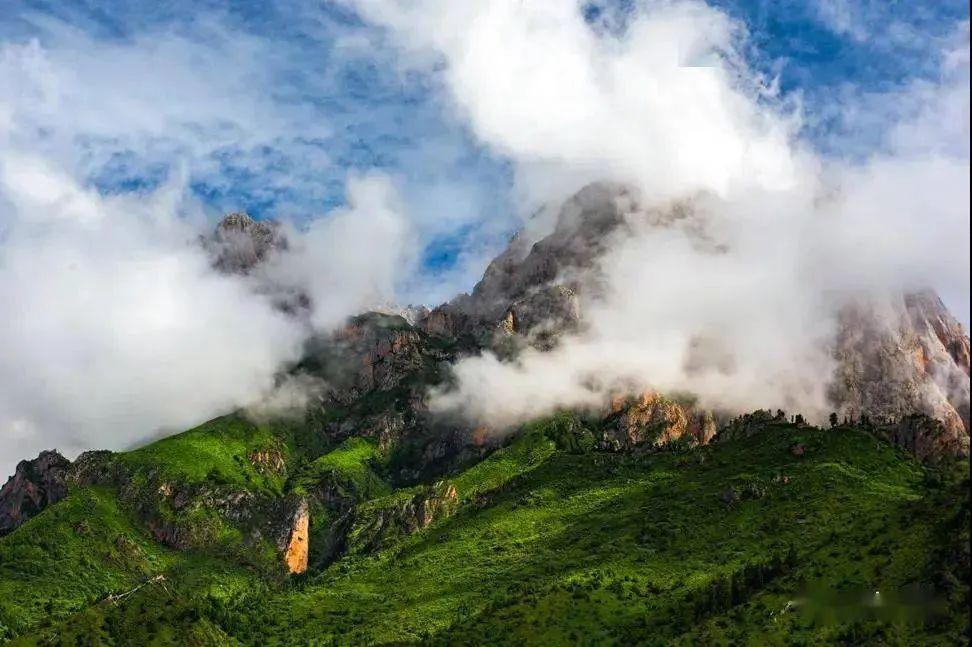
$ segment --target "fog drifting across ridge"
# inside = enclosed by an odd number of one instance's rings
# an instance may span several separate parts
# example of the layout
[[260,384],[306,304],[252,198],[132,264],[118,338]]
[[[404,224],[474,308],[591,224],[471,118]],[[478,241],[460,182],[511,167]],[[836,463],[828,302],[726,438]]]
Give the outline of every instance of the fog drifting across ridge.
[[177,429],[239,404],[240,399],[272,386],[272,375],[281,361],[295,358],[299,350],[300,332],[241,283],[215,274],[202,250],[192,246],[196,234],[186,220],[177,217],[180,187],[165,188],[150,196],[105,198],[78,185],[71,177],[39,160],[30,160],[7,149],[0,173],[0,188],[6,224],[0,267],[0,298],[10,310],[0,325],[3,364],[0,373],[0,430],[5,446],[18,449],[4,456],[4,470],[18,458],[54,445],[69,455],[98,444],[117,449],[161,429]]
[[[759,406],[791,406],[819,419],[829,410],[825,395],[833,367],[830,355],[836,314],[842,303],[862,299],[876,300],[928,285],[938,290],[965,326],[969,321],[969,23],[957,25],[954,39],[942,45],[939,83],[917,83],[884,96],[868,96],[864,108],[881,107],[889,127],[884,149],[863,162],[821,158],[799,139],[800,105],[777,94],[773,82],[745,67],[746,30],[720,11],[698,2],[639,2],[629,16],[608,15],[588,24],[577,2],[394,3],[355,0],[350,3],[392,36],[405,66],[438,66],[451,104],[485,145],[513,160],[518,190],[526,205],[561,201],[590,180],[610,180],[634,185],[646,207],[663,209],[677,200],[694,200],[719,251],[697,246],[688,234],[675,228],[639,227],[614,241],[599,263],[607,284],[606,297],[582,307],[585,329],[548,354],[527,350],[514,362],[501,363],[491,355],[463,360],[455,367],[458,389],[434,395],[432,408],[462,410],[475,419],[503,426],[561,407],[599,403],[619,385],[696,393],[709,405],[744,411]],[[690,370],[689,353],[699,339],[730,358],[731,370]]]
[[[100,116],[96,124],[63,121],[64,109],[56,105],[73,91],[46,68],[43,52],[34,45],[6,47],[0,56],[0,77],[6,80],[0,99],[0,302],[7,308],[0,324],[0,476],[11,471],[18,460],[53,446],[69,456],[88,448],[122,449],[147,440],[161,431],[177,431],[254,402],[265,408],[285,401],[283,390],[294,391],[292,383],[275,384],[282,366],[299,358],[308,324],[283,314],[247,280],[215,271],[198,238],[211,232],[212,224],[190,193],[188,173],[172,175],[160,188],[106,195],[91,186],[69,140],[91,134],[92,127],[117,129],[99,133],[132,138],[126,146],[150,145],[155,135],[129,123],[114,124]],[[296,287],[319,286],[310,322],[324,329],[377,301],[394,300],[394,272],[417,252],[388,177],[374,174],[349,178],[349,206],[290,235],[294,250],[279,278]],[[159,135],[176,144],[187,142],[186,134],[164,129],[171,116],[157,110]],[[178,119],[205,120],[215,106],[204,106],[201,113],[189,105]],[[382,250],[367,263],[349,263],[350,255],[363,249]],[[95,115],[75,115],[80,122]]]
[[[236,166],[261,175],[268,191],[296,191],[312,202],[311,178],[332,164],[319,147],[304,147],[300,142],[327,136],[331,126],[297,104],[266,91],[283,58],[290,55],[259,36],[229,31],[219,21],[204,19],[199,26],[209,40],[169,31],[102,41],[61,22],[44,23],[45,41],[0,42],[0,302],[6,307],[0,329],[0,481],[22,459],[52,447],[70,456],[90,448],[122,449],[251,404],[262,410],[297,403],[308,385],[277,381],[279,370],[298,358],[311,325],[323,330],[374,303],[395,301],[399,271],[418,255],[418,242],[391,179],[379,173],[351,173],[347,180],[348,206],[288,228],[293,254],[273,268],[272,281],[310,293],[315,306],[307,322],[279,313],[266,295],[266,276],[243,278],[217,273],[198,238],[212,233],[213,217],[195,197],[191,186],[201,178],[218,184],[220,157],[232,149]],[[262,167],[267,146],[304,161],[298,176],[280,176]],[[142,180],[153,167],[172,167],[162,180],[104,189],[103,173]]]
[[[0,197],[5,219],[0,266],[0,300],[8,309],[0,324],[0,438],[6,448],[0,470],[10,470],[18,459],[53,446],[70,455],[92,447],[120,449],[147,439],[159,430],[180,430],[259,400],[264,408],[281,399],[275,375],[284,364],[297,360],[308,331],[304,322],[281,312],[244,279],[215,272],[198,238],[209,229],[205,220],[191,218],[193,204],[186,203],[185,188],[176,181],[152,193],[106,197],[83,187],[61,170],[21,152],[1,148]],[[313,266],[302,265],[303,256],[292,261],[304,271],[325,277],[330,299],[318,302],[311,319],[325,328],[366,307],[375,299],[392,299],[389,268],[356,266],[345,263],[345,256],[320,256]],[[379,243],[392,258],[402,258],[394,251],[402,240],[381,236],[386,225],[396,237],[404,230],[394,213],[377,210],[355,211],[356,203],[327,223],[326,244],[351,251]],[[354,199],[371,208],[387,197],[387,181],[372,178],[352,184]],[[297,249],[319,245],[313,230],[293,236]]]

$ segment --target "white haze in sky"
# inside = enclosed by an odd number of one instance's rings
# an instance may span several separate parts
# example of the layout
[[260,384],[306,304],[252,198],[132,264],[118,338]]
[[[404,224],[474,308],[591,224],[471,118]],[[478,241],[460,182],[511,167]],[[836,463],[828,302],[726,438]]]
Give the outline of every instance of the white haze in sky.
[[565,196],[590,181],[609,179],[636,183],[657,201],[705,190],[733,196],[756,188],[787,189],[800,179],[801,156],[790,146],[791,117],[763,108],[759,99],[773,95],[772,86],[746,69],[736,45],[745,32],[725,14],[698,2],[662,3],[639,14],[620,36],[606,31],[610,24],[593,28],[585,22],[577,2],[518,2],[502,0],[470,3],[359,1],[350,3],[363,15],[388,28],[404,50],[403,64],[421,66],[445,61],[444,78],[456,110],[485,144],[516,161],[519,186],[530,206]]
[[[518,187],[526,205],[563,199],[590,180],[614,180],[634,185],[646,207],[664,208],[676,200],[691,200],[712,244],[703,246],[690,230],[639,225],[637,213],[630,219],[634,232],[614,240],[600,267],[607,281],[606,297],[581,307],[586,329],[549,354],[528,350],[513,362],[501,362],[491,355],[463,360],[455,367],[459,388],[435,396],[433,408],[458,411],[502,427],[559,407],[595,404],[620,386],[694,392],[708,405],[737,411],[763,406],[793,407],[819,419],[827,413],[826,387],[833,368],[829,349],[837,309],[848,300],[875,299],[928,285],[937,289],[966,326],[969,320],[969,23],[957,26],[953,42],[943,43],[941,82],[918,84],[892,96],[869,97],[871,108],[897,106],[884,151],[860,163],[821,159],[795,139],[801,112],[776,96],[772,82],[753,73],[744,64],[745,29],[717,10],[697,2],[641,2],[622,30],[611,15],[591,29],[574,2],[394,3],[360,0],[351,4],[392,34],[406,66],[440,65],[451,103],[485,144],[514,160]],[[711,366],[691,367],[692,347],[700,342]]]

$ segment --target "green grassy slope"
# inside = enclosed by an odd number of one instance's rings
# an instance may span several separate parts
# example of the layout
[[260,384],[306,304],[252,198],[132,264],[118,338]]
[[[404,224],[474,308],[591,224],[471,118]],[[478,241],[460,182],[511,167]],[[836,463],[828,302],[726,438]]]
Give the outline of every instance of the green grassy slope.
[[374,472],[373,467],[384,460],[372,439],[360,438],[349,438],[333,449],[312,462],[303,469],[295,480],[295,486],[305,491],[313,489],[314,485],[326,480],[333,482],[341,495],[350,499],[365,500],[390,493],[390,487]]
[[7,637],[108,595],[134,586],[148,577],[164,570],[177,556],[143,537],[129,518],[120,510],[113,492],[107,488],[88,488],[72,494],[70,498],[46,511],[2,540],[0,552],[0,636]]
[[279,425],[258,425],[240,416],[225,416],[211,421],[193,429],[168,437],[136,450],[119,455],[118,460],[132,471],[150,472],[183,485],[208,481],[253,490],[261,490],[271,493],[280,493],[284,487],[285,473],[258,470],[247,458],[253,451],[270,450],[280,453],[285,460],[291,458],[292,450],[286,440],[286,428]]
[[[901,451],[853,428],[825,431],[782,424],[749,438],[700,448],[641,455],[592,452],[578,421],[562,416],[530,426],[520,438],[485,461],[447,479],[457,490],[459,510],[414,534],[383,544],[379,553],[347,555],[327,567],[281,584],[197,552],[178,553],[157,547],[115,507],[109,491],[76,492],[0,542],[0,598],[8,635],[21,635],[19,642],[155,644],[396,644],[422,642],[521,644],[963,644],[967,643],[968,549],[968,462],[951,471],[928,469]],[[375,458],[369,443],[353,440],[300,474],[338,473],[350,487],[367,489],[371,511],[407,501],[415,489],[387,493],[364,466]],[[70,579],[78,589],[62,609],[71,610],[164,571],[169,586],[148,585],[116,603],[96,603],[47,627],[39,609]],[[99,531],[76,537],[69,534],[85,496],[97,500]],[[105,546],[116,546],[114,535],[127,537],[142,553],[134,562],[119,561]],[[935,584],[935,604],[910,602],[909,586]],[[58,559],[36,556],[28,571],[9,565],[34,550],[67,552]],[[813,592],[854,592],[838,605]],[[52,546],[39,546],[40,527],[51,527]],[[790,451],[797,442],[807,447],[803,457]],[[873,605],[873,591],[882,591],[882,607]]]
[[[98,627],[84,625],[84,617],[100,617],[106,610],[120,608],[110,596],[144,600],[160,592],[167,600],[179,592],[190,591],[195,598],[235,596],[241,590],[259,590],[260,583],[248,570],[212,557],[167,549],[151,539],[132,516],[119,506],[116,491],[107,487],[85,487],[73,491],[71,495],[0,541],[0,643],[26,631],[46,632],[56,625],[58,619],[83,610],[72,622],[81,623],[88,640],[98,642],[104,637]],[[150,622],[141,626],[142,631],[153,629]]]
[[[834,640],[849,627],[806,626],[803,614],[782,612],[804,582],[824,587],[896,590],[924,577],[930,562],[929,548],[939,515],[928,514],[924,468],[896,450],[860,433],[785,429],[719,447],[647,457],[555,454],[494,496],[382,554],[348,561],[311,580],[305,587],[245,613],[257,615],[258,641],[330,639],[346,643],[397,642],[438,639],[461,643],[481,641],[536,644],[594,643],[666,642],[678,639],[785,641],[801,637],[810,642]],[[916,636],[929,637],[938,629],[896,628],[904,644]],[[807,444],[807,454],[799,459],[789,451],[795,442]],[[945,635],[957,636],[963,621],[940,628]],[[736,493],[728,504],[721,496],[726,491]],[[880,624],[865,630],[886,631]]]

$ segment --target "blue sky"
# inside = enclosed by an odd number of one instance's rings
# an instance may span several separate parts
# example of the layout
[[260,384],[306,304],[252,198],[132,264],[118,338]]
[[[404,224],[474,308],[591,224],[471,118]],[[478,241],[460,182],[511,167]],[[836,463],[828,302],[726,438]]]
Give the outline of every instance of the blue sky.
[[[0,19],[0,40],[8,53],[21,123],[20,146],[58,160],[79,182],[109,196],[151,191],[178,179],[212,220],[229,211],[243,210],[259,218],[278,218],[304,224],[346,205],[349,179],[377,171],[391,177],[419,239],[418,270],[405,279],[398,299],[436,303],[472,286],[484,267],[537,206],[518,193],[517,174],[523,159],[495,141],[484,141],[453,95],[444,60],[405,65],[393,33],[357,15],[348,0],[222,3],[210,0],[150,2],[9,0]],[[847,0],[711,0],[746,30],[740,49],[748,66],[779,85],[778,104],[800,105],[800,137],[824,157],[863,160],[883,149],[890,125],[907,116],[915,83],[937,83],[949,43],[967,12],[963,2],[851,2]],[[593,29],[608,23],[621,34],[637,6],[629,0],[595,0],[579,7]]]
[[[424,257],[429,267],[448,267],[467,238],[503,238],[516,223],[508,193],[511,180],[508,160],[477,143],[464,124],[443,107],[437,78],[419,73],[402,76],[383,50],[347,52],[341,40],[370,29],[346,6],[330,2],[137,2],[8,0],[0,22],[0,36],[6,43],[23,43],[35,38],[45,48],[64,51],[94,43],[123,53],[126,47],[141,47],[161,35],[197,45],[199,57],[211,52],[230,61],[234,55],[233,40],[247,40],[242,66],[253,66],[256,93],[242,95],[241,102],[255,95],[290,122],[272,136],[234,143],[232,139],[190,154],[180,142],[159,137],[148,147],[126,147],[124,138],[72,133],[76,146],[90,150],[89,159],[79,161],[89,182],[105,193],[153,188],[185,164],[193,192],[214,212],[241,208],[259,217],[286,215],[297,219],[326,212],[345,201],[345,183],[349,171],[379,169],[394,174],[411,209],[425,213],[429,221],[447,223],[430,231]],[[715,3],[747,25],[751,65],[778,76],[783,93],[802,98],[807,121],[803,135],[828,155],[866,155],[879,145],[883,125],[878,117],[848,123],[845,113],[833,110],[835,97],[888,91],[939,74],[938,44],[967,13],[965,2],[719,1]],[[587,6],[591,16],[613,8],[607,2]],[[214,128],[211,114],[198,128]],[[165,66],[164,57],[150,63]]]

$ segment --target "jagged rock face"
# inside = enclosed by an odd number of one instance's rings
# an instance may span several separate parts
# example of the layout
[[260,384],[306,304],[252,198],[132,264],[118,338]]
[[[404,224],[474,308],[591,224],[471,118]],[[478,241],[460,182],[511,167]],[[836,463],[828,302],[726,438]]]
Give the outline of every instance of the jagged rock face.
[[[128,505],[156,540],[174,549],[207,548],[220,539],[213,535],[208,523],[199,523],[199,519],[214,515],[239,529],[251,546],[265,540],[276,547],[285,566],[300,565],[300,545],[307,549],[309,529],[300,530],[300,516],[307,518],[307,502],[303,497],[279,496],[209,481],[192,483],[165,479],[155,470],[131,469],[119,460],[119,455],[109,451],[90,451],[82,454],[68,467],[66,481],[74,486],[107,485],[117,488],[119,499]],[[245,458],[262,474],[283,475],[287,473],[287,465],[283,454],[277,448],[270,447],[251,451]],[[294,539],[295,534],[303,538],[300,542]]]
[[491,346],[495,349],[501,348],[507,340],[522,340],[538,350],[549,350],[555,347],[561,335],[578,331],[580,324],[580,304],[577,292],[573,288],[558,284],[553,284],[540,287],[511,303],[495,331]]
[[550,336],[576,328],[580,320],[579,292],[596,280],[594,269],[595,261],[604,251],[612,233],[625,223],[625,215],[635,200],[633,191],[623,186],[599,183],[587,186],[564,204],[552,233],[531,245],[523,235],[515,236],[505,251],[489,264],[482,279],[469,295],[462,295],[429,313],[418,325],[429,333],[486,338],[487,346],[494,330],[539,337],[539,347],[548,346]]
[[456,338],[460,336],[467,325],[467,318],[459,309],[448,304],[444,304],[431,311],[419,319],[416,325],[422,330],[432,336]]
[[23,460],[17,466],[15,472],[0,490],[0,536],[10,532],[48,506],[64,498],[67,493],[67,473],[71,463],[56,451],[43,451],[34,460]]
[[347,404],[372,391],[387,391],[395,388],[407,377],[425,366],[428,349],[419,332],[400,317],[371,313],[356,317],[334,334],[312,342],[309,354],[312,358],[315,371],[320,372],[330,388],[329,396],[338,403]]
[[333,334],[315,339],[310,343],[305,359],[297,369],[321,378],[327,385],[323,400],[308,413],[308,424],[331,442],[338,442],[351,436],[374,438],[382,452],[393,452],[404,448],[409,459],[395,462],[394,479],[399,482],[409,482],[443,473],[467,452],[479,453],[483,449],[472,445],[473,428],[456,420],[441,420],[430,414],[428,409],[429,389],[447,379],[447,366],[456,356],[454,338],[431,335],[405,321],[401,316],[370,312],[354,318]]
[[968,378],[970,371],[970,339],[960,324],[947,310],[937,295],[930,291],[922,291],[905,296],[905,303],[912,322],[916,329],[925,336],[927,341],[934,347],[933,339],[937,341],[958,367],[962,369]]
[[[342,420],[329,426],[328,431],[329,435],[337,439],[341,439],[356,436],[377,439],[379,448],[383,451],[389,451],[392,446],[403,438],[407,431],[408,423],[403,412],[392,410],[358,418]],[[422,409],[421,403],[417,403],[414,407],[415,410]]]
[[112,484],[116,481],[116,469],[113,461],[114,453],[107,450],[93,450],[81,453],[71,465],[67,478],[70,483],[78,486]]
[[941,421],[922,414],[910,414],[891,424],[877,425],[873,430],[875,434],[894,444],[904,448],[921,460],[925,461],[939,457],[968,453],[968,436],[963,437],[955,434],[946,428]]
[[395,387],[402,375],[421,366],[421,340],[418,333],[409,327],[374,326],[355,320],[336,335],[338,343],[344,344],[356,359],[358,364],[353,376],[354,388],[359,394],[376,389],[387,390]]
[[283,474],[287,471],[283,455],[279,450],[270,448],[268,449],[254,450],[248,457],[251,464],[254,465],[255,469],[262,474]]
[[835,354],[838,364],[831,390],[831,397],[840,415],[856,418],[865,415],[880,424],[892,424],[913,413],[922,413],[941,422],[945,432],[953,441],[942,445],[956,448],[959,453],[968,453],[970,393],[969,374],[969,338],[934,293],[924,292],[901,297],[884,310],[869,304],[859,304],[842,311]]
[[970,339],[960,324],[947,310],[937,295],[929,290],[904,296],[909,317],[918,338],[921,355],[920,367],[923,373],[931,377],[935,384],[944,390],[947,399],[962,419],[967,433],[970,429],[970,365]]
[[465,305],[467,309],[491,319],[501,316],[511,303],[526,296],[535,289],[557,281],[567,284],[589,278],[582,274],[591,269],[595,260],[604,252],[611,233],[624,223],[624,215],[634,200],[633,193],[625,187],[603,184],[593,184],[584,188],[568,201],[561,210],[553,232],[527,249],[525,241],[515,237],[507,250],[491,263]]
[[246,274],[273,252],[287,249],[288,244],[280,229],[279,223],[272,221],[258,221],[243,213],[229,213],[219,222],[211,239],[205,242],[214,256],[214,265],[223,272]]
[[[221,220],[211,235],[202,237],[200,241],[211,257],[213,267],[224,273],[245,276],[260,275],[259,269],[276,255],[290,250],[289,243],[279,223],[275,221],[258,221],[243,213],[229,213]],[[313,306],[310,298],[300,287],[283,285],[262,275],[251,287],[269,297],[276,308],[287,314],[300,317],[308,314]]]

